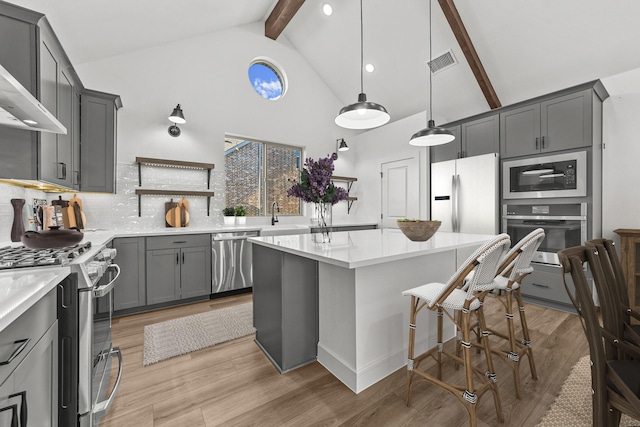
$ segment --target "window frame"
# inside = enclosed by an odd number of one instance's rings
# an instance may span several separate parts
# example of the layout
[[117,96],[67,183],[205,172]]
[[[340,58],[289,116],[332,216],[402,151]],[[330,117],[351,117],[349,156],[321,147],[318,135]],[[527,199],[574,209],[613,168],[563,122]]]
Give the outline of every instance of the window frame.
[[[260,218],[271,216],[270,208],[272,201],[267,200],[268,195],[267,186],[267,178],[268,164],[267,147],[281,148],[299,152],[296,165],[297,173],[296,179],[299,179],[302,169],[302,164],[305,157],[305,147],[269,141],[256,138],[250,138],[238,136],[230,134],[225,134],[225,140],[238,140],[261,144],[261,148],[259,151],[259,159],[258,166],[259,170],[258,177],[258,187],[259,199],[261,204],[257,215],[251,215],[251,217]],[[279,216],[304,216],[301,199],[298,199],[298,206],[297,213],[278,213]],[[227,185],[226,150],[225,151],[225,203],[227,203]],[[283,197],[289,197],[284,192]]]

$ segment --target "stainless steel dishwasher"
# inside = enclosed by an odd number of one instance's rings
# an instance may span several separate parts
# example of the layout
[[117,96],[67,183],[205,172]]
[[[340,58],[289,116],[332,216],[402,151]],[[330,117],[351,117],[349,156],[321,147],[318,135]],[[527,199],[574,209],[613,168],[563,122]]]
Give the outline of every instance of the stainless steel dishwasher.
[[259,236],[259,231],[244,231],[222,232],[212,234],[212,293],[218,293],[242,289],[252,287],[252,259],[251,244],[245,240],[249,237],[255,237]]

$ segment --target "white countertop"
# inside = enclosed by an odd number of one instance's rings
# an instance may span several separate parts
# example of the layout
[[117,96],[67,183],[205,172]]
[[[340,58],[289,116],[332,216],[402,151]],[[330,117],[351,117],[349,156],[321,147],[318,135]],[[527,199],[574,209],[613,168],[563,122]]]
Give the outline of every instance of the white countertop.
[[43,297],[67,276],[70,274],[70,267],[67,266],[63,267],[56,267],[22,268],[0,272],[0,332],[13,322]]
[[315,243],[310,234],[277,236],[269,236],[250,238],[250,242],[289,253],[350,269],[445,251],[465,247],[479,245],[494,237],[493,235],[443,232],[438,232],[426,242],[414,242],[410,240],[398,229],[378,229],[344,232],[332,232],[331,243]]

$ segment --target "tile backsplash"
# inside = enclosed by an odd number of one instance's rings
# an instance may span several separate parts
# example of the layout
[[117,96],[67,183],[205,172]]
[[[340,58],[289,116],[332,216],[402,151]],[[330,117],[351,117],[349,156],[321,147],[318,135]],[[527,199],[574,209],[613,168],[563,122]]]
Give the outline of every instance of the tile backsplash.
[[[207,171],[199,170],[143,166],[141,170],[142,186],[138,181],[138,164],[123,164],[118,164],[116,188],[116,194],[85,193],[76,193],[81,199],[87,220],[86,229],[108,229],[118,231],[133,231],[142,230],[146,231],[165,228],[165,203],[172,197],[141,195],[141,215],[138,217],[138,197],[135,193],[136,188],[171,190],[207,191]],[[16,198],[26,199],[23,214],[26,229],[28,227],[28,205],[33,204],[33,199],[45,199],[50,202],[60,197],[68,201],[74,193],[45,193],[35,190],[4,184],[0,184],[0,242],[9,241],[13,218],[13,208],[9,200]],[[190,222],[189,227],[197,228],[222,225],[223,220],[221,212],[224,207],[225,177],[224,172],[212,170],[210,190],[216,194],[211,198],[210,215],[207,217],[207,197],[187,197],[189,204]],[[179,201],[181,196],[173,196],[174,201]]]

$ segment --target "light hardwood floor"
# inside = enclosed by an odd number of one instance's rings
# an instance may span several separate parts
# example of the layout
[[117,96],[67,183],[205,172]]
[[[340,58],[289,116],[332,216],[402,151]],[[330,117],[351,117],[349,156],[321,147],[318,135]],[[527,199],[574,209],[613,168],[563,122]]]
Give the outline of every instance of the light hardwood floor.
[[[401,369],[357,395],[352,392],[317,362],[283,375],[279,374],[253,341],[253,335],[146,367],[142,367],[143,335],[144,325],[250,301],[251,293],[148,313],[113,319],[113,344],[122,348],[124,361],[123,379],[115,400],[101,426],[105,427],[198,426],[386,426],[468,426],[466,412],[455,399],[435,386],[423,383],[414,386],[412,405],[408,408],[404,404],[406,371]],[[574,363],[589,351],[578,316],[529,304],[527,314],[539,377],[538,381],[531,381],[527,361],[521,368],[523,383],[523,400],[516,400],[510,369],[506,361],[494,357],[506,426],[535,426],[551,404]],[[480,402],[478,409],[479,426],[499,426],[489,392]],[[504,318],[500,305],[488,298],[486,309],[488,320],[495,324]],[[455,371],[449,367],[443,374],[462,378],[462,370]]]

